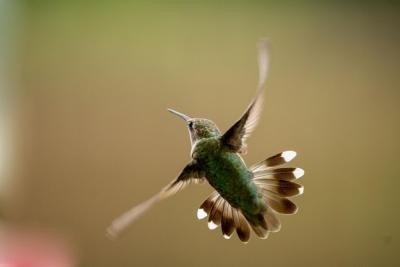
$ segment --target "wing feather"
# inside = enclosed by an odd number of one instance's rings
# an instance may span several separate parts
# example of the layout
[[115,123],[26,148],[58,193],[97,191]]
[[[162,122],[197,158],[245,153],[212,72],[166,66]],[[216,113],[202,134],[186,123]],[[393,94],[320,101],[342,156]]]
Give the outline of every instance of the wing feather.
[[187,187],[188,185],[192,183],[196,184],[200,183],[204,181],[204,172],[198,167],[197,162],[193,161],[188,164],[185,167],[177,178],[168,185],[161,190],[160,195],[161,199],[175,194]]
[[108,236],[112,238],[116,238],[119,234],[129,226],[138,218],[142,215],[157,203],[166,198],[175,194],[183,189],[191,183],[198,183],[204,180],[204,173],[194,160],[185,167],[177,178],[155,195],[147,200],[129,210],[114,220],[111,225],[107,230]]
[[257,92],[255,97],[245,112],[239,120],[223,135],[221,139],[223,144],[230,150],[234,152],[245,153],[246,151],[246,146],[245,141],[253,131],[257,125],[259,119],[263,104],[263,95],[265,84],[267,77],[268,68],[269,64],[268,49],[268,43],[263,39],[259,44],[259,80]]

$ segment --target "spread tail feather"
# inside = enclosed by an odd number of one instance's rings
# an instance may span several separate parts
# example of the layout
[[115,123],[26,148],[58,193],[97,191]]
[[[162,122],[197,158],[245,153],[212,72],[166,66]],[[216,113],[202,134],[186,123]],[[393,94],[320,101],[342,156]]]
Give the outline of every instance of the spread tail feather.
[[253,173],[253,181],[259,190],[263,209],[257,213],[253,214],[231,206],[216,190],[202,203],[197,212],[197,216],[200,220],[208,216],[208,227],[212,230],[221,225],[222,232],[225,238],[230,238],[235,230],[241,242],[247,243],[250,237],[250,227],[259,238],[263,239],[267,238],[270,232],[278,232],[281,227],[281,223],[277,217],[277,213],[292,214],[297,211],[297,206],[291,201],[287,197],[299,195],[303,193],[303,186],[292,181],[299,178],[304,175],[304,171],[299,168],[274,168],[277,166],[290,161],[296,156],[296,152],[292,151],[285,151],[253,165],[250,169]]
[[247,243],[250,237],[250,229],[252,229],[258,237],[265,239],[268,235],[268,231],[271,231],[277,229],[276,225],[280,225],[274,214],[269,211],[265,213],[269,215],[264,218],[264,214],[260,213],[254,216],[243,211],[237,208],[232,207],[229,202],[224,199],[217,191],[214,191],[201,205],[197,212],[197,217],[201,220],[208,216],[208,229],[213,230],[220,226],[224,237],[229,240],[235,231],[242,242]]
[[272,232],[280,231],[281,225],[275,213],[292,214],[297,213],[297,206],[286,197],[298,196],[304,192],[304,188],[302,185],[292,182],[292,181],[301,177],[304,175],[304,170],[300,168],[276,168],[276,166],[289,162],[298,154],[293,151],[284,151],[284,152],[277,154],[250,167],[250,169],[253,173],[253,181],[258,188],[261,196],[266,205],[266,209],[261,213],[255,215],[256,221],[255,219],[256,225],[263,225],[263,219],[265,219],[266,225],[265,230]]
[[248,223],[245,217],[240,210],[233,207],[224,199],[220,195],[217,191],[214,191],[202,204],[198,210],[197,215],[198,219],[203,219],[208,216],[208,228],[212,230],[216,229],[220,224],[224,238],[228,239],[232,236],[235,231],[242,242],[247,243],[250,237],[250,228]]
[[273,156],[250,167],[250,169],[253,173],[253,181],[259,189],[261,195],[267,206],[272,208],[275,212],[287,214],[293,214],[297,212],[297,206],[286,197],[290,197],[300,195],[304,192],[304,188],[302,185],[292,182],[292,181],[301,177],[304,175],[304,170],[300,168],[274,168],[274,167],[290,161],[296,156],[296,152],[292,151],[286,151]]

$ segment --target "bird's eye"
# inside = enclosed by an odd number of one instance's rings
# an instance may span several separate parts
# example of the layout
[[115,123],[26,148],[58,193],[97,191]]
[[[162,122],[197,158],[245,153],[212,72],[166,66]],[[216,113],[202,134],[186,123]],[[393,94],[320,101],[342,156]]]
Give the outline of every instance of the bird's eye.
[[192,128],[193,126],[193,121],[189,121],[188,124],[189,128]]

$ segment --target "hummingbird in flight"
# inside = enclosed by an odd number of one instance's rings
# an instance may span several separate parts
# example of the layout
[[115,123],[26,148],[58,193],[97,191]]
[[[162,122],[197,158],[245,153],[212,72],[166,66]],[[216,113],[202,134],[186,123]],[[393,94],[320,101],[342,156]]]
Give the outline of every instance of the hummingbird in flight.
[[303,186],[293,181],[304,175],[304,171],[300,168],[279,167],[296,157],[295,151],[285,151],[270,157],[249,167],[248,168],[242,157],[247,151],[246,141],[258,122],[262,107],[264,90],[269,64],[268,41],[260,40],[258,47],[259,79],[256,95],[240,119],[222,134],[215,123],[208,119],[200,118],[193,118],[171,109],[167,109],[182,119],[187,125],[191,142],[191,160],[183,169],[177,178],[152,197],[123,214],[112,222],[111,226],[107,230],[107,234],[112,238],[116,237],[140,216],[158,202],[178,192],[190,184],[207,181],[215,191],[210,194],[197,211],[198,220],[208,217],[208,228],[212,230],[220,226],[224,237],[228,239],[236,232],[238,237],[242,242],[247,243],[252,229],[256,236],[262,239],[267,238],[270,232],[279,232],[281,225],[276,213],[287,214],[293,214],[297,212],[297,206],[287,198],[302,194],[304,190]]

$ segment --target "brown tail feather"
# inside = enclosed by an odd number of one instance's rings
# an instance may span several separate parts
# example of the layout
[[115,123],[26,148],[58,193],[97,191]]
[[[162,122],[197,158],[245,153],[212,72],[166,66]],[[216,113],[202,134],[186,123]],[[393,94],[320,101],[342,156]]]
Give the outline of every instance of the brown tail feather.
[[245,243],[249,241],[250,235],[250,228],[248,223],[244,216],[240,210],[233,207],[215,191],[204,201],[200,207],[197,212],[197,218],[202,219],[208,215],[208,227],[212,230],[221,225],[221,228],[223,236],[228,239],[232,236],[233,232],[236,230],[238,236],[241,241]]
[[229,203],[226,201],[225,200],[223,214],[221,223],[221,227],[224,238],[229,239],[230,239],[236,227],[235,222],[233,216],[233,210]]
[[302,185],[290,181],[300,178],[304,175],[304,171],[300,168],[274,168],[274,167],[290,161],[296,156],[296,152],[292,151],[286,151],[273,156],[250,167],[250,169],[253,173],[253,181],[259,189],[259,191],[267,207],[262,215],[266,222],[268,231],[273,232],[280,231],[281,225],[275,213],[293,214],[297,212],[297,206],[291,201],[287,197],[299,195],[303,193],[304,189]]
[[239,210],[235,209],[236,216],[235,218],[236,232],[239,238],[242,242],[247,243],[250,237],[250,229],[248,223],[245,218],[241,213]]
[[301,177],[305,172],[299,168],[273,168],[276,166],[286,163],[293,159],[297,154],[293,151],[285,151],[250,167],[254,175],[253,180],[255,184],[259,189],[260,197],[260,201],[265,204],[265,209],[255,214],[250,214],[233,207],[216,191],[211,194],[202,204],[197,212],[197,218],[202,219],[208,216],[208,228],[214,229],[221,225],[222,232],[225,238],[230,238],[235,230],[239,238],[242,242],[247,243],[250,237],[250,227],[258,237],[263,239],[267,238],[270,232],[277,232],[281,229],[281,224],[275,213],[294,214],[297,210],[297,206],[291,201],[287,197],[303,194],[303,186],[291,181]]
[[208,214],[208,227],[212,230],[221,225],[222,235],[229,240],[235,230],[239,238],[242,242],[247,243],[250,237],[250,227],[258,237],[264,239],[268,237],[269,225],[270,225],[271,229],[277,229],[276,225],[277,219],[273,220],[272,223],[267,222],[265,218],[269,218],[274,215],[264,218],[263,212],[254,216],[244,213],[239,209],[233,207],[215,191],[204,201],[198,210],[197,215],[198,219],[204,219]]
[[269,234],[268,230],[268,226],[266,220],[265,220],[263,212],[261,212],[259,213],[254,215],[248,214],[244,214],[247,220],[254,232],[258,237],[262,239],[266,239],[267,238]]
[[251,170],[255,171],[259,171],[267,169],[267,168],[277,166],[288,162],[292,160],[298,154],[294,151],[285,151],[280,153],[266,159],[250,167]]

